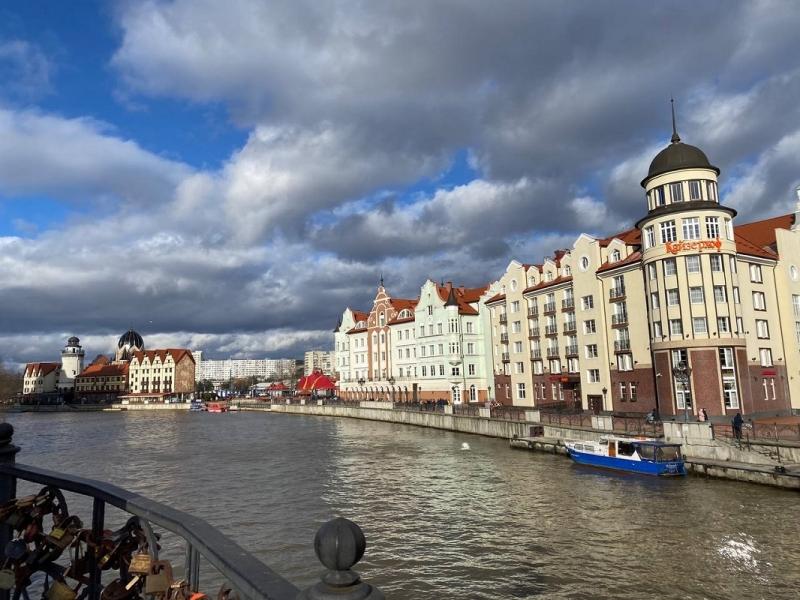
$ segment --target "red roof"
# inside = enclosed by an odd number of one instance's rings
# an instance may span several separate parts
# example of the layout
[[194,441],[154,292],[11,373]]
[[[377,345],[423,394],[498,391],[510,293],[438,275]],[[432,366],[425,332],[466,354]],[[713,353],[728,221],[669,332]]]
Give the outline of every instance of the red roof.
[[58,362],[43,362],[41,363],[31,363],[26,365],[25,373],[25,377],[43,377],[60,368],[62,363]]
[[174,363],[177,364],[184,356],[188,356],[192,362],[195,362],[191,351],[186,349],[167,349],[163,350],[152,350],[134,351],[131,358],[136,357],[141,364],[146,356],[152,365],[156,357],[159,357],[161,362],[164,363],[168,354],[172,356]]
[[76,379],[87,377],[123,376],[128,374],[129,364],[125,363],[115,363],[113,364],[92,364],[76,377]]
[[332,380],[319,371],[316,371],[298,381],[296,389],[301,393],[304,391],[309,394],[312,390],[320,390],[335,389],[336,385]]

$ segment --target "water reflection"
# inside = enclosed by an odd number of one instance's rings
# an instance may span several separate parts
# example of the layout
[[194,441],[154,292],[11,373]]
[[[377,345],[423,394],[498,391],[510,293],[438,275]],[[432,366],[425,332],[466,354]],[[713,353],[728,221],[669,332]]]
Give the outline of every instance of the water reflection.
[[[24,447],[19,461],[114,482],[206,519],[302,588],[314,582],[320,570],[311,546],[316,528],[334,515],[343,515],[363,525],[369,545],[359,571],[394,600],[436,598],[525,598],[545,593],[548,598],[797,598],[800,526],[794,516],[796,493],[749,485],[692,478],[669,480],[618,475],[577,467],[563,457],[510,450],[504,441],[404,426],[352,420],[248,413],[213,414],[181,412],[36,415],[11,415],[16,441]],[[178,540],[168,542],[176,562],[183,562]],[[204,572],[204,583],[213,590],[214,577]]]

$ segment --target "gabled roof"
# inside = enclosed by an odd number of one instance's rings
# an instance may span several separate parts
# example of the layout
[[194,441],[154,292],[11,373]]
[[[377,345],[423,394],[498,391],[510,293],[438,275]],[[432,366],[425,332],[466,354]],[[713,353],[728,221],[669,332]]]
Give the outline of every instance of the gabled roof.
[[43,377],[61,368],[61,362],[42,362],[40,363],[30,363],[26,365],[24,377]]
[[466,288],[462,286],[455,287],[449,282],[445,285],[434,284],[439,297],[446,305],[457,305],[459,314],[471,315],[475,315],[479,314],[478,310],[472,305],[480,302],[481,297],[489,287],[489,284],[478,288]]
[[163,350],[152,350],[136,351],[132,352],[132,359],[136,358],[141,364],[146,357],[152,364],[158,356],[160,362],[164,363],[168,355],[171,356],[175,364],[176,364],[186,356],[194,363],[195,362],[191,351],[187,349],[165,349]]
[[496,294],[496,295],[489,299],[485,301],[485,304],[489,304],[501,301],[506,299],[506,295],[504,294]]
[[626,244],[627,245],[641,245],[641,233],[639,229],[633,228],[617,234],[598,240],[599,245],[602,247],[607,247],[613,240],[617,239]]
[[522,294],[526,294],[533,291],[540,291],[540,290],[552,287],[572,281],[573,277],[571,276],[560,276],[548,282],[543,281],[538,284],[529,287],[524,290]]
[[618,268],[624,266],[639,262],[642,257],[642,253],[639,251],[635,251],[623,259],[615,262],[611,262],[607,261],[597,269],[597,273],[613,270]]

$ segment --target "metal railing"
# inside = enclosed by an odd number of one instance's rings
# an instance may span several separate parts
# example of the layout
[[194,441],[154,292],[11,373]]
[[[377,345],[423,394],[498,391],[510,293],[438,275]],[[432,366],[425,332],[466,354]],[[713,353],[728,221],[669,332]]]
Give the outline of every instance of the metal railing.
[[[328,599],[354,597],[380,600],[385,597],[378,589],[360,581],[359,575],[349,569],[363,556],[365,545],[363,533],[356,524],[341,518],[331,520],[318,530],[314,544],[317,557],[329,570],[321,578],[321,582],[303,592],[229,538],[202,519],[152,500],[132,491],[108,483],[15,463],[15,457],[20,449],[12,444],[13,426],[4,422],[0,427],[0,505],[4,505],[16,497],[17,480],[23,480],[92,498],[93,502],[90,541],[98,547],[105,533],[105,505],[113,506],[138,518],[149,538],[154,539],[150,525],[154,524],[183,538],[186,543],[185,579],[191,591],[198,591],[201,556],[224,576],[240,598],[250,600],[293,600],[303,598]],[[102,592],[100,556],[89,553],[89,576],[86,594],[87,600],[99,600]],[[5,549],[14,531],[8,523],[0,524],[0,559],[5,562]],[[29,597],[26,589],[15,590],[14,597]],[[10,591],[0,590],[0,600],[8,600]],[[120,568],[120,578],[131,577],[126,568]],[[151,541],[151,557],[158,550],[155,542]]]
[[654,437],[663,435],[663,423],[659,421],[648,421],[647,416],[611,415],[612,422],[612,426],[615,431],[623,431],[630,434],[643,435]]
[[625,297],[626,293],[624,285],[616,287],[610,288],[609,292],[609,296],[610,300],[618,299]]
[[541,423],[565,425],[583,427],[592,427],[591,414],[586,414],[581,411],[577,412],[568,410],[560,411],[556,411],[540,410]]
[[494,419],[518,421],[526,421],[526,408],[500,405],[490,408],[490,418]]
[[732,424],[720,423],[711,423],[714,436],[732,439],[741,439],[746,437],[754,441],[800,440],[800,423],[793,424],[761,423],[745,422],[738,436],[736,435]]
[[483,406],[468,404],[458,404],[454,406],[454,414],[461,416],[467,416],[480,417],[480,410]]

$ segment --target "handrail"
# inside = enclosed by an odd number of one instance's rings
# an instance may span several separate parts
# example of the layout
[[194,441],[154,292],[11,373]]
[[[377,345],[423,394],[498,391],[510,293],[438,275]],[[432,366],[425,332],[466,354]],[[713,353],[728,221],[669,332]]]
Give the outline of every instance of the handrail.
[[66,491],[97,498],[108,504],[141,518],[179,535],[195,548],[231,582],[233,588],[245,597],[255,600],[285,600],[294,599],[300,590],[204,520],[131,491],[111,484],[77,476],[66,476],[60,473],[27,465],[0,463],[0,473],[44,485],[50,485]]
[[[182,537],[187,545],[187,573],[198,568],[197,554],[201,555],[227,579],[240,598],[251,600],[294,600],[311,594],[312,587],[303,592],[268,566],[204,520],[113,484],[17,463],[13,459],[20,448],[10,443],[14,428],[9,424],[0,424],[0,500],[7,502],[16,491],[16,480],[20,479],[93,498],[95,503],[93,525],[102,528],[104,504],[108,504],[144,520],[149,525],[154,524]],[[359,575],[350,569],[363,555],[366,543],[362,531],[356,524],[340,517],[324,524],[317,533],[314,545],[317,557],[329,570],[313,588],[313,597],[317,599],[349,597],[348,592],[360,598],[383,600],[383,594],[376,588],[360,581]],[[0,526],[0,540],[4,544],[10,531],[7,526]],[[5,554],[0,546],[0,559]]]

